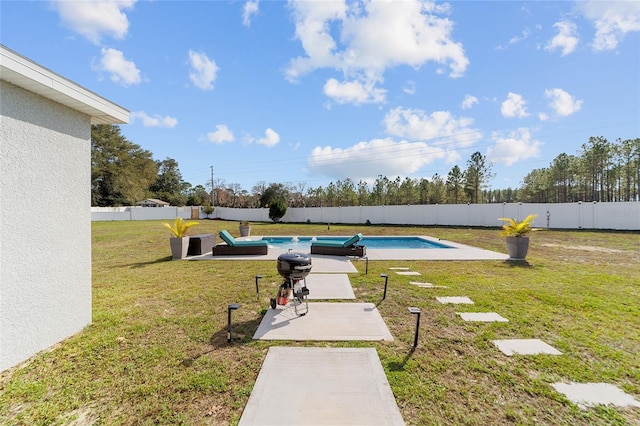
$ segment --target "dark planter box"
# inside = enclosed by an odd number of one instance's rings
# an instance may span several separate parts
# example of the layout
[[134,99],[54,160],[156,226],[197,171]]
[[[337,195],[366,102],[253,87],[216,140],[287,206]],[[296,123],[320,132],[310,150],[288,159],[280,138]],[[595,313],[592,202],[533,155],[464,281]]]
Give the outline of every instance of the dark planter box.
[[216,243],[215,234],[198,234],[200,235],[190,236],[189,242],[188,255],[200,255],[205,253],[210,252]]

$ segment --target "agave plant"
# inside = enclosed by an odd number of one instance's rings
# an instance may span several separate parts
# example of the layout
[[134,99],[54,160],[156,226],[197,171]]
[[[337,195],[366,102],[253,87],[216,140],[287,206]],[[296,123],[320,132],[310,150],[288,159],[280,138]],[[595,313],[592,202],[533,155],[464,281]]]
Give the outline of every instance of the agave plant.
[[192,221],[187,222],[182,219],[182,217],[177,217],[172,225],[168,223],[163,223],[163,225],[169,229],[173,233],[175,237],[180,238],[185,237],[187,230],[191,227],[199,224],[198,222]]
[[507,222],[502,226],[503,230],[500,235],[504,236],[508,236],[519,237],[526,236],[530,232],[539,230],[536,228],[532,228],[533,220],[539,215],[535,214],[530,214],[525,219],[519,222],[514,219],[510,218],[500,218],[499,220]]

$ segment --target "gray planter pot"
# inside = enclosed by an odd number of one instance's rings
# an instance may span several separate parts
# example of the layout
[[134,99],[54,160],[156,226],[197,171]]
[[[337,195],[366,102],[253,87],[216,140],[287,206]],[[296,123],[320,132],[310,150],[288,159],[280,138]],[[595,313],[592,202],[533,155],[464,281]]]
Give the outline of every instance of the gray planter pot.
[[170,242],[172,257],[175,260],[183,259],[187,257],[188,250],[189,244],[189,236],[179,238],[170,238]]
[[251,227],[250,225],[239,225],[239,229],[240,235],[241,237],[245,237],[250,235]]
[[529,237],[525,236],[520,237],[506,237],[507,247],[508,253],[511,260],[524,260],[527,254],[529,245]]

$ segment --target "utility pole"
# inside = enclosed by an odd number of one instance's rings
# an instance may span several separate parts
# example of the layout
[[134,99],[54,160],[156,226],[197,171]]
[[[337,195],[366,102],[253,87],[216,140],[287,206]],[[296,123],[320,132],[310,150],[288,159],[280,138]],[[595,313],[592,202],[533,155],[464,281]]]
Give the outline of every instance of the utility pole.
[[210,166],[211,172],[211,201],[213,207],[215,205],[214,194],[214,169],[213,165]]

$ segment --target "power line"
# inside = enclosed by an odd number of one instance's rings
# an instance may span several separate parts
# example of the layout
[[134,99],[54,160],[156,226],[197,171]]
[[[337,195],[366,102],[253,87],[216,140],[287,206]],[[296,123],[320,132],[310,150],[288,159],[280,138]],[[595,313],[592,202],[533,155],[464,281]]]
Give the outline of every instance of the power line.
[[[386,159],[389,155],[388,149],[392,149],[394,158],[406,158],[414,156],[424,149],[438,147],[427,154],[433,154],[464,151],[505,144],[510,141],[495,142],[496,139],[503,138],[515,132],[514,130],[501,130],[487,130],[491,136],[484,136],[478,131],[470,131],[427,139],[402,140],[393,144],[388,147],[384,146],[379,149],[372,149],[367,152],[352,153],[347,164],[358,164]],[[261,167],[255,165],[247,166],[246,162],[239,163],[231,162],[224,162],[230,169],[219,171],[222,175],[230,177],[239,175],[244,176],[248,172],[262,174],[272,173],[285,168],[299,167],[303,164],[307,164],[311,154],[307,155],[280,158],[278,162],[271,162]],[[533,139],[543,141],[548,138],[588,131],[607,128],[635,123],[635,122],[613,123],[599,126],[585,127],[563,132],[543,133]],[[324,160],[328,161],[335,157],[337,151],[333,150],[331,152],[314,156],[320,165]],[[442,167],[434,170],[422,170],[408,175],[422,174],[444,170]],[[522,161],[518,164],[525,164],[552,161],[536,159],[535,160]],[[323,181],[327,179],[320,177],[316,179],[306,179],[305,182],[314,181]],[[486,141],[481,144],[473,144],[479,141]],[[202,175],[201,173],[197,173],[193,176]],[[342,151],[349,151],[348,147]]]

